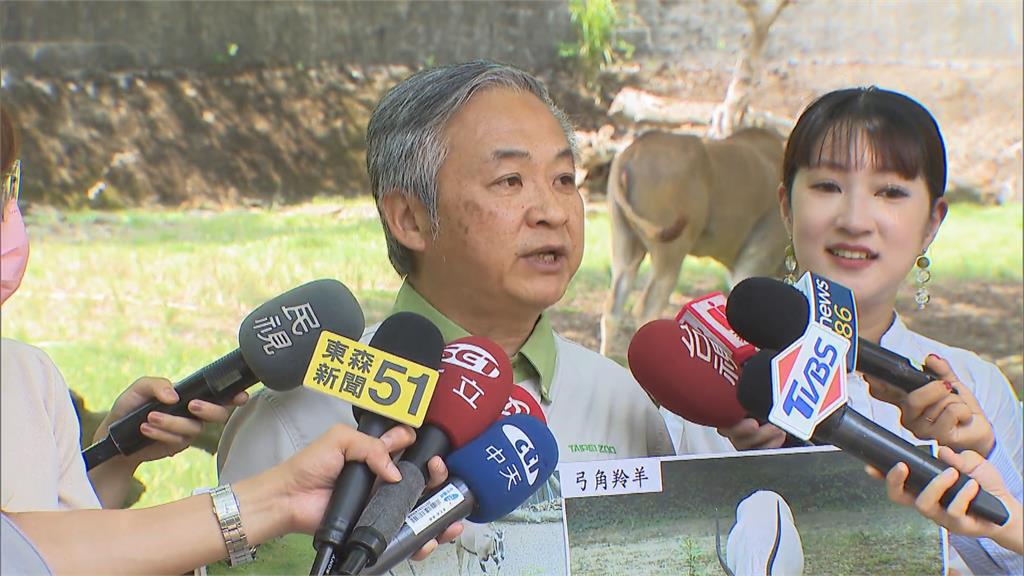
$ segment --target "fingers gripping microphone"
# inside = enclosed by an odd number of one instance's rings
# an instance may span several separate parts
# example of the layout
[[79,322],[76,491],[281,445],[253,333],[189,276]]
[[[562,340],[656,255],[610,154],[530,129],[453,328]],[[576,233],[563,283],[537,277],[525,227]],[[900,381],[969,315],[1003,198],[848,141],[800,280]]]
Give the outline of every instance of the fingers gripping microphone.
[[471,336],[454,341],[443,349],[441,361],[441,373],[423,425],[417,432],[417,441],[405,451],[398,465],[402,474],[401,482],[381,486],[368,503],[345,546],[347,554],[338,572],[342,574],[359,574],[365,566],[374,564],[397,532],[420,496],[428,478],[427,463],[434,455],[446,455],[452,447],[458,448],[477,436],[498,418],[513,388],[511,363],[504,351],[495,343],[483,337]]
[[[314,545],[316,552],[310,575],[321,576],[332,569],[336,555],[351,532],[355,521],[366,505],[375,477],[365,463],[353,462],[346,464],[338,478],[319,527],[314,534]],[[436,370],[439,364],[444,342],[439,330],[426,318],[410,312],[399,312],[389,317],[382,322],[370,341],[370,346]],[[379,437],[396,424],[393,420],[367,411],[354,409],[359,431],[370,436]],[[399,468],[402,474],[406,474],[406,469]]]
[[363,574],[384,574],[419,550],[425,543],[441,534],[451,524],[465,518],[478,523],[493,522],[515,510],[543,485],[553,472],[558,460],[557,444],[550,430],[534,416],[518,414],[497,421],[476,439],[451,453],[447,460],[450,475],[449,481],[407,516],[403,525],[376,563],[368,567]]
[[[834,445],[880,470],[886,472],[899,462],[906,463],[910,471],[907,484],[912,492],[919,493],[926,485],[946,468],[939,461],[916,449],[913,445],[843,404],[818,424],[811,437],[816,441]],[[764,348],[746,363],[738,385],[738,400],[755,417],[767,418],[774,405],[773,388],[778,385],[773,380],[771,362],[776,351]],[[981,490],[968,507],[970,513],[1000,525],[1007,521],[1008,514],[1003,504],[988,492]],[[940,499],[943,505],[948,505],[969,479],[962,474],[955,484]]]
[[86,467],[90,469],[119,454],[129,455],[151,443],[140,431],[140,425],[146,422],[150,413],[156,411],[178,416],[193,417],[187,408],[189,401],[196,399],[217,403],[226,403],[240,392],[261,381],[268,387],[277,390],[287,390],[299,386],[321,331],[326,330],[357,339],[364,326],[363,314],[355,298],[343,284],[335,280],[321,279],[299,286],[265,303],[253,311],[242,322],[238,333],[239,348],[195,372],[175,385],[179,400],[171,406],[155,400],[147,403],[110,425],[107,437],[83,451]]
[[715,427],[730,427],[746,417],[746,411],[737,401],[735,388],[739,371],[732,359],[710,342],[707,336],[687,325],[680,325],[671,320],[659,319],[642,326],[631,341],[628,350],[628,364],[634,376],[644,389],[662,405],[673,413],[698,424]]
[[[807,328],[809,316],[809,302],[798,290],[775,279],[761,277],[747,278],[735,286],[728,300],[727,317],[730,324],[742,337],[759,347],[781,350],[787,347],[804,333]],[[908,359],[869,341],[858,339],[856,368],[863,373],[899,387],[908,393],[938,378],[932,373],[915,368]]]

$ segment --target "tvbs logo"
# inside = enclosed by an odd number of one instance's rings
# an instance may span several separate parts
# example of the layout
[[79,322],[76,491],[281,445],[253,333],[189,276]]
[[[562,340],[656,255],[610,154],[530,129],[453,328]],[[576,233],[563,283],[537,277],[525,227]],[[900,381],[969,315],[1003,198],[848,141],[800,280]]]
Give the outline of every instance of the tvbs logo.
[[449,344],[443,349],[441,362],[461,367],[492,379],[501,376],[497,361],[488,351],[481,347],[468,342],[455,341]]
[[769,421],[804,440],[810,439],[817,425],[846,402],[846,372],[844,360],[849,342],[823,326],[811,323],[803,336],[778,355],[772,361],[773,406],[769,416]]

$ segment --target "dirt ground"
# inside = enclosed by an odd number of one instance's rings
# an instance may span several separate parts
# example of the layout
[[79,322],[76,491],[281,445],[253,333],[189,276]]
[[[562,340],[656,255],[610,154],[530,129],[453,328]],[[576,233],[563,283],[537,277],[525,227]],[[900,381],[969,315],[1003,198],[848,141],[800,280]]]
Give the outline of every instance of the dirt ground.
[[[897,307],[902,317],[911,329],[947,344],[972,350],[987,360],[994,361],[1007,376],[1020,398],[1024,387],[1024,366],[1021,361],[1024,348],[1024,286],[1020,283],[994,283],[970,281],[966,282],[934,282],[930,289],[932,299],[925,310],[918,311],[913,301],[913,286],[905,285],[898,299]],[[573,306],[586,312],[558,310],[552,315],[552,322],[556,330],[585,346],[597,350],[601,338],[599,332],[600,303],[588,304],[584,307]],[[674,293],[671,300],[672,309],[676,310],[691,298],[716,288],[710,284],[686,295]]]

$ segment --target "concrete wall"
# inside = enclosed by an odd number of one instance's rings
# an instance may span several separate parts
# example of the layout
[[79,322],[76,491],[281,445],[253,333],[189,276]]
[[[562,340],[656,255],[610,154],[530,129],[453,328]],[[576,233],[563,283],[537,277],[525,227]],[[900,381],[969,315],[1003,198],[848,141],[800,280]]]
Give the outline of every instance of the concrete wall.
[[[565,1],[352,1],[109,1],[58,0],[2,3],[2,53],[4,69],[41,72],[106,71],[158,68],[213,71],[253,66],[314,66],[321,62],[358,66],[389,64],[416,66],[485,57],[512,63],[544,75],[560,65],[557,44],[575,39]],[[873,62],[966,59],[1021,60],[1023,3],[1018,0],[802,0],[787,8],[773,30],[767,57]],[[731,0],[620,0],[619,6],[626,18],[621,35],[637,46],[637,56],[691,68],[731,66],[747,26],[742,11]]]
[[[486,57],[534,69],[546,69],[558,64],[558,40],[573,35],[568,13],[563,2],[513,1],[492,2],[472,1],[435,2],[417,1],[189,1],[173,0],[105,2],[66,0],[60,1],[2,3],[2,55],[5,66],[24,71],[119,71],[145,68],[184,69],[212,71],[227,67],[315,65],[321,62],[359,66],[396,63],[411,66]],[[234,56],[228,51],[231,44],[238,45]]]

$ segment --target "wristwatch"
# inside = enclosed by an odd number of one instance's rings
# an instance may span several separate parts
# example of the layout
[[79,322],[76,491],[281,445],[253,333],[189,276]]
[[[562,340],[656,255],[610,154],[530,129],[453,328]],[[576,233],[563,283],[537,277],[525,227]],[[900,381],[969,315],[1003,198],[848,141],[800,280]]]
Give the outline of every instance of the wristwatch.
[[241,521],[237,499],[230,485],[222,485],[210,490],[214,512],[218,520],[228,553],[227,563],[232,567],[248,563],[255,559],[256,547],[250,547]]

